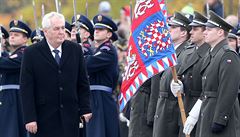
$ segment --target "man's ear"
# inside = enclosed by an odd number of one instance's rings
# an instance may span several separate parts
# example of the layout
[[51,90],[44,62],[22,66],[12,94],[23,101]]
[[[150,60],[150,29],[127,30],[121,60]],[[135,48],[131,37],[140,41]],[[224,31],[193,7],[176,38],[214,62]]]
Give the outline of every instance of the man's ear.
[[224,36],[224,30],[222,29],[218,29],[217,34],[217,35],[222,36]]
[[187,31],[185,29],[183,32],[182,30],[180,34],[181,36],[182,37],[183,37],[187,35]]
[[85,38],[89,38],[90,37],[90,33],[87,31],[85,31],[84,36]]
[[109,40],[112,36],[112,32],[109,31],[107,34],[107,38],[109,38]]

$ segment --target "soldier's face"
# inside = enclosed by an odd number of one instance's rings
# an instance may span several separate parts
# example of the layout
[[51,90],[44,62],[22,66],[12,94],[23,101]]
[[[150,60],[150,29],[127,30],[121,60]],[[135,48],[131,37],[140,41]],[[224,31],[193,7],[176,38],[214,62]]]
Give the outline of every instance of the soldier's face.
[[218,42],[220,37],[222,34],[220,33],[223,33],[219,31],[222,31],[218,28],[214,28],[206,27],[206,30],[204,32],[205,38],[205,42],[211,45],[211,46],[215,46],[216,42]]
[[232,38],[228,38],[228,45],[235,50],[236,50],[237,44],[237,39]]
[[110,32],[106,29],[98,29],[100,28],[94,30],[94,40],[98,42],[99,41],[104,41],[111,38],[112,34],[112,32]]
[[86,41],[90,35],[90,33],[86,30],[84,28],[80,27],[80,37],[82,42]]
[[26,44],[28,39],[23,33],[19,32],[10,32],[9,35],[10,35],[9,38],[9,44],[14,47],[22,46]]
[[45,36],[50,44],[61,45],[65,39],[65,24],[64,20],[60,19],[62,18],[57,17],[53,17],[50,19],[51,25],[51,27],[46,29],[44,29],[45,35]]
[[191,37],[190,38],[191,42],[195,43],[196,44],[197,44],[204,40],[205,37],[204,36],[203,30],[204,31],[202,27],[192,27],[192,30],[190,31]]
[[180,27],[176,26],[170,26],[170,29],[169,29],[171,37],[173,41],[174,42],[175,42],[179,39],[180,35],[181,32]]

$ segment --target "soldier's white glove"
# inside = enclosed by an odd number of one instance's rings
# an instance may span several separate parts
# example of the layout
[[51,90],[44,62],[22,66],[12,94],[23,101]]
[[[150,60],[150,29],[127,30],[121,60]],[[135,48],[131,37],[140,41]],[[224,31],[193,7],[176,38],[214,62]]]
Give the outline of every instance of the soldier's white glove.
[[177,84],[174,80],[172,80],[170,85],[171,91],[176,98],[177,96],[178,91],[183,92],[183,84],[179,79]]
[[199,118],[200,110],[202,102],[199,98],[191,110],[188,117],[187,118],[186,123],[185,121],[184,126],[183,133],[185,133],[186,135],[190,135],[190,134],[193,129]]
[[125,117],[123,113],[120,113],[119,116],[120,121],[122,122],[126,122],[127,126],[128,127],[129,127],[130,121]]

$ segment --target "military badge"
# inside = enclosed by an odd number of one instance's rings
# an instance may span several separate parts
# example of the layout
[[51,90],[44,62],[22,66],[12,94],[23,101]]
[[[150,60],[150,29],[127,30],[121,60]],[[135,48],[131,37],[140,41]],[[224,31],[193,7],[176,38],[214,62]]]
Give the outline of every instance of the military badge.
[[17,26],[18,24],[18,20],[14,20],[14,25]]
[[100,21],[101,23],[102,19],[102,15],[99,15],[98,17],[98,21]]

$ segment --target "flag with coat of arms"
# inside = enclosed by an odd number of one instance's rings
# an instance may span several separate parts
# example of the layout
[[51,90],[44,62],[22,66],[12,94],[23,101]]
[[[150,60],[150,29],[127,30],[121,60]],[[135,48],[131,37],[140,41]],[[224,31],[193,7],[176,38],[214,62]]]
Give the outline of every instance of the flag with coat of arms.
[[131,28],[132,33],[129,39],[128,49],[127,54],[127,64],[125,67],[125,71],[123,74],[123,76],[121,88],[121,92],[118,98],[119,103],[120,107],[120,111],[122,111],[127,103],[131,98],[137,91],[142,84],[148,79],[170,67],[177,65],[177,59],[168,28],[167,21],[167,12],[165,4],[165,0],[137,0],[134,11],[134,15]]

